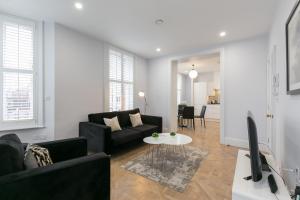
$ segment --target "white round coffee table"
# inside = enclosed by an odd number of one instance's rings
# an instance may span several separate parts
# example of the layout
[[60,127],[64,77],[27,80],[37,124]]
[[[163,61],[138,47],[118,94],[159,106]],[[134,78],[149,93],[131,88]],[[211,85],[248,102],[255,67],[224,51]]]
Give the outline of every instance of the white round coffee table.
[[176,150],[179,150],[179,152],[183,152],[184,157],[186,157],[186,151],[184,145],[186,145],[192,142],[192,138],[186,135],[177,133],[176,134],[175,136],[171,136],[170,133],[162,133],[156,138],[152,137],[152,136],[144,138],[143,141],[148,144],[149,144],[148,155],[149,163],[151,159],[151,166],[154,166],[154,161],[162,159],[162,169],[164,166],[164,162],[167,158],[168,153],[172,152],[176,153]]
[[155,145],[159,144],[174,145],[184,145],[188,144],[192,142],[192,138],[186,135],[181,134],[177,133],[176,134],[175,136],[171,136],[170,133],[161,133],[158,138],[155,138],[151,136],[144,138],[143,141],[148,144],[152,144]]

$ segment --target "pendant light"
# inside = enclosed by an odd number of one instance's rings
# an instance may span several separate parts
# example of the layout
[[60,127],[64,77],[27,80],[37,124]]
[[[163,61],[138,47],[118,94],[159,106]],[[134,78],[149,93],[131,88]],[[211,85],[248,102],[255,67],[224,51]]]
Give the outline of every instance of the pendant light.
[[194,69],[194,63],[193,66],[192,64],[193,68],[189,73],[189,77],[192,79],[194,79],[198,76],[198,72]]

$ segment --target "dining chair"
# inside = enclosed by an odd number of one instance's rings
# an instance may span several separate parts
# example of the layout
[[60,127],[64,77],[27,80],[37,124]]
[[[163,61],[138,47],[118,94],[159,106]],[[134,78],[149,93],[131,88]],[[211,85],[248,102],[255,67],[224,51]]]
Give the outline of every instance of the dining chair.
[[[188,123],[191,119],[192,121],[192,125],[195,131],[195,127],[194,114],[194,106],[187,106],[185,107],[184,107],[182,115],[182,120],[188,120]],[[182,130],[184,126],[185,127],[184,125],[183,127],[183,123],[181,127],[182,127]]]
[[178,113],[177,117],[178,121],[178,126],[179,126],[183,125],[181,123],[181,119],[183,112],[184,107],[188,106],[184,104],[179,104],[178,107]]
[[202,127],[202,121],[204,125],[204,128],[206,128],[205,117],[206,110],[207,106],[204,105],[204,107],[203,105],[200,113],[200,119],[201,125]]

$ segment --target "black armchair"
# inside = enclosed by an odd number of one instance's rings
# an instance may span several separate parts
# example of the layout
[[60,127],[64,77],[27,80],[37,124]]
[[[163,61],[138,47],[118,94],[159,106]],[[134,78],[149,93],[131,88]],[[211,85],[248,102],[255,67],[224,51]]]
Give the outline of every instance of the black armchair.
[[11,173],[6,175],[0,176],[0,199],[11,200],[64,200],[68,199],[77,200],[110,200],[110,157],[103,153],[87,155],[87,142],[85,138],[76,138],[37,144],[39,145],[48,148],[49,152],[54,164],[49,166],[26,170],[19,171],[15,173]]

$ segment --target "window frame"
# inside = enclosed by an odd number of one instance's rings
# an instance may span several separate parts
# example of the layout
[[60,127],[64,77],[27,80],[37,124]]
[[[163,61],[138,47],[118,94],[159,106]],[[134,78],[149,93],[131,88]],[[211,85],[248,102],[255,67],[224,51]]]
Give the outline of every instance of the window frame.
[[[107,80],[108,84],[107,85],[108,87],[107,92],[108,96],[107,101],[107,111],[111,112],[113,111],[117,111],[119,110],[111,110],[110,99],[110,86],[111,82],[117,83],[121,84],[121,108],[119,111],[121,111],[129,109],[133,109],[134,105],[134,90],[135,84],[134,86],[135,80],[134,76],[135,68],[135,56],[132,54],[114,47],[110,46],[108,46],[107,51],[107,73],[108,77]],[[115,80],[110,78],[110,51],[114,51],[120,54],[121,54],[121,80]],[[127,56],[132,58],[132,81],[128,81],[124,80],[124,70],[123,72],[124,66],[124,56]],[[125,108],[125,102],[124,104],[125,94],[124,85],[127,84],[132,85],[132,108]]]
[[[0,13],[0,76],[0,131],[6,131],[27,129],[38,128],[44,127],[44,121],[43,112],[44,108],[43,95],[44,90],[43,77],[43,22],[39,22],[34,20],[28,19]],[[3,108],[3,76],[5,72],[12,72],[21,73],[32,74],[33,78],[33,119],[13,120],[4,121]],[[3,67],[3,30],[3,26],[4,22],[8,22],[25,25],[33,26],[34,33],[33,34],[33,38],[34,42],[33,47],[34,54],[33,59],[33,70],[19,69],[11,69]]]

